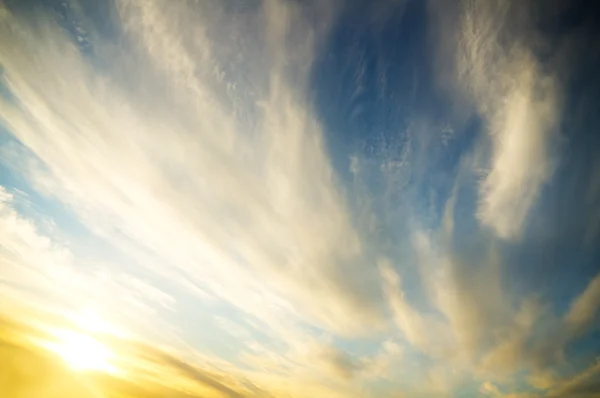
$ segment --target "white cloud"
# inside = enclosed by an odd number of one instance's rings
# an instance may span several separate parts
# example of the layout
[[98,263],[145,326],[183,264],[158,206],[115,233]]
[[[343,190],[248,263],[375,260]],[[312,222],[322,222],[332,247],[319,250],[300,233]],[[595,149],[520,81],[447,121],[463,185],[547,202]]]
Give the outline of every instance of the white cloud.
[[477,254],[459,253],[449,245],[450,236],[443,226],[442,236],[436,238],[435,233],[430,236],[421,232],[414,235],[413,242],[419,265],[420,274],[425,291],[431,303],[439,312],[447,328],[446,341],[440,342],[446,356],[455,356],[472,362],[484,345],[488,343],[495,330],[511,321],[511,304],[507,301],[506,294],[503,289],[500,274],[501,261],[494,247],[481,247]]
[[540,190],[553,174],[555,163],[553,152],[557,137],[557,124],[560,113],[556,81],[542,69],[529,49],[524,35],[516,35],[521,27],[512,25],[510,2],[482,2],[470,1],[465,3],[465,14],[462,20],[460,41],[457,56],[457,69],[460,80],[470,93],[479,111],[486,120],[491,144],[490,168],[480,187],[480,201],[477,214],[481,223],[492,228],[500,238],[513,239],[519,237],[529,212],[538,197]]
[[433,242],[431,237],[424,233],[417,233],[413,238],[413,244],[417,257],[420,280],[410,283],[423,286],[428,311],[419,310],[406,299],[400,277],[389,260],[380,260],[380,271],[384,284],[384,290],[397,327],[401,330],[407,341],[424,353],[440,362],[452,363],[453,368],[463,370],[475,361],[485,344],[488,343],[499,327],[505,327],[507,322],[511,322],[510,315],[510,306],[505,302],[498,275],[498,262],[491,254],[473,270],[471,264],[461,264],[458,256],[443,243]]
[[430,347],[429,331],[426,323],[421,314],[410,305],[405,298],[400,277],[388,260],[385,259],[380,261],[379,267],[381,276],[383,280],[385,293],[392,311],[394,321],[397,326],[403,333],[406,339],[415,346],[423,350],[428,350]]
[[[319,28],[306,26],[301,13],[277,3],[243,16],[247,31],[235,33],[219,22],[219,7],[203,3],[206,13],[185,8],[194,4],[119,2],[120,17],[132,46],[130,58],[115,56],[110,43],[94,42],[94,49],[108,68],[99,70],[66,39],[64,32],[43,18],[35,19],[36,27],[9,15],[0,26],[0,58],[14,102],[1,99],[0,120],[21,144],[4,146],[4,162],[23,176],[37,191],[65,205],[103,244],[130,261],[108,265],[110,282],[102,281],[100,273],[85,274],[86,292],[72,294],[86,298],[97,283],[106,288],[107,294],[125,302],[118,311],[145,315],[148,307],[175,311],[167,317],[157,316],[156,322],[170,321],[169,337],[179,346],[181,341],[179,310],[183,300],[200,300],[216,312],[236,313],[248,322],[240,325],[248,335],[249,352],[239,356],[254,368],[253,380],[269,379],[261,371],[284,368],[289,379],[273,381],[274,391],[292,392],[298,380],[311,379],[301,386],[331,396],[338,394],[323,386],[321,371],[314,361],[299,360],[299,352],[319,340],[323,331],[350,335],[376,329],[385,321],[380,314],[381,294],[375,265],[370,260],[364,243],[352,222],[323,143],[321,128],[309,105],[303,88]],[[263,43],[272,46],[262,55],[248,53],[248,78],[228,74],[228,65],[241,54],[223,54],[216,37],[237,49],[248,36],[258,41],[250,46],[258,52]],[[354,367],[343,355],[329,357],[338,374],[362,374],[383,365],[384,360]],[[276,25],[281,12],[287,15],[287,23]],[[149,275],[151,285],[134,276]],[[260,346],[256,334],[271,342]],[[144,323],[148,333],[152,333],[151,323]],[[184,331],[193,336],[195,325]],[[335,385],[336,390],[345,392],[345,386]],[[228,329],[216,321],[215,328]]]
[[[161,308],[171,309],[175,301],[172,297],[132,275],[128,275],[118,271],[119,264],[104,264],[74,255],[69,248],[40,232],[38,225],[35,221],[21,214],[14,208],[13,195],[0,185],[0,268],[2,276],[0,280],[0,295],[8,299],[52,313],[65,315],[72,311],[83,310],[97,306],[104,309],[112,315],[120,319],[127,319],[127,327],[136,334],[146,327],[148,320],[154,318]],[[158,337],[169,328],[160,322],[154,322]]]
[[[119,6],[121,19],[140,56],[150,61],[147,68],[127,77],[131,83],[119,86],[120,80],[102,77],[57,30],[40,19],[38,32],[10,18],[5,22],[0,52],[10,88],[20,105],[5,103],[0,115],[11,131],[36,158],[32,163],[21,165],[36,186],[71,206],[90,229],[140,260],[141,252],[156,259],[144,264],[160,275],[173,275],[173,267],[188,276],[187,288],[214,292],[237,306],[257,289],[281,303],[263,304],[295,308],[301,319],[345,334],[379,323],[377,278],[366,275],[368,261],[360,237],[354,229],[323,145],[320,126],[305,102],[302,86],[291,83],[289,72],[308,72],[314,39],[312,34],[297,35],[298,31],[317,33],[302,21],[300,13],[275,2],[247,17],[250,32],[273,47],[274,60],[252,57],[263,69],[250,67],[250,80],[230,82],[224,66],[231,61],[216,53],[212,35],[229,33],[234,47],[244,38],[218,24],[218,7],[197,5],[204,13],[160,2],[121,2]],[[242,103],[228,84],[243,84],[258,96]],[[128,62],[117,58],[112,69],[130,73]],[[159,72],[168,84],[165,89],[149,78]],[[267,23],[266,37],[261,37],[260,21]],[[251,115],[250,120],[240,117],[242,110]],[[287,23],[278,20],[285,13]],[[293,60],[293,71],[286,66]],[[287,51],[293,42],[293,54]],[[303,76],[294,74],[295,82]],[[62,77],[68,71],[68,81]]]

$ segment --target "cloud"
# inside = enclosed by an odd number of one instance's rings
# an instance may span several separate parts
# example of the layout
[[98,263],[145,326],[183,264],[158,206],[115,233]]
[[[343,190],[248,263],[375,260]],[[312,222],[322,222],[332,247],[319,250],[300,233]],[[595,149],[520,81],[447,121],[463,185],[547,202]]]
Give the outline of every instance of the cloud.
[[332,346],[326,346],[321,349],[317,355],[317,358],[322,361],[327,369],[335,374],[335,375],[344,379],[350,379],[352,378],[363,369],[364,365],[359,361],[346,353]]
[[560,317],[553,315],[550,320],[535,326],[543,329],[545,333],[533,335],[535,338],[529,346],[529,350],[523,351],[524,357],[532,366],[532,384],[542,386],[549,387],[558,379],[551,368],[561,361],[566,360],[565,351],[570,344],[587,335],[590,331],[600,305],[598,298],[598,284],[599,276],[597,275],[587,285],[571,302],[567,312]]
[[546,390],[550,388],[555,385],[556,381],[556,376],[551,372],[534,372],[527,378],[530,385],[539,390]]
[[[35,188],[68,205],[90,230],[156,274],[180,283],[192,296],[207,290],[247,312],[247,297],[258,290],[280,302],[275,306],[293,307],[301,320],[342,333],[355,333],[382,322],[378,281],[370,272],[364,244],[352,223],[347,206],[324,149],[321,127],[307,104],[303,85],[319,28],[310,28],[295,8],[273,2],[238,17],[245,18],[248,31],[238,32],[218,23],[222,11],[214,5],[173,5],[160,2],[118,2],[119,17],[132,46],[132,58],[148,67],[133,71],[129,60],[106,58],[114,75],[98,72],[58,28],[40,17],[35,30],[14,16],[5,17],[0,54],[14,102],[4,101],[0,117],[23,146],[12,167],[22,171]],[[251,34],[268,47],[266,59],[251,53],[248,80],[230,76],[226,66],[235,60],[220,52],[219,40],[229,36],[231,48],[241,48],[244,38]],[[108,43],[95,42],[98,54],[111,54]],[[238,90],[253,93],[253,98],[238,97]],[[70,81],[62,79],[66,70]]]
[[557,125],[560,113],[557,82],[537,61],[521,26],[513,22],[511,2],[484,2],[466,1],[464,6],[459,47],[457,54],[457,71],[459,79],[471,94],[480,114],[486,119],[491,145],[491,158],[489,169],[480,186],[480,200],[477,212],[478,218],[482,224],[491,228],[497,236],[506,239],[519,238],[528,214],[538,197],[540,190],[552,177],[556,161],[554,155],[557,142]]
[[565,380],[546,394],[547,397],[567,397],[580,398],[595,397],[600,395],[600,382],[597,380],[600,373],[600,362],[593,364],[582,372],[570,378]]
[[[2,273],[0,280],[0,295],[6,300],[30,307],[44,310],[52,314],[65,314],[97,307],[120,320],[126,319],[128,329],[136,333],[145,328],[151,319],[156,336],[168,334],[169,327],[163,322],[153,319],[162,311],[172,311],[176,299],[133,274],[128,274],[119,269],[121,264],[116,263],[109,264],[80,255],[75,255],[65,243],[44,233],[40,227],[41,220],[34,220],[17,211],[13,193],[0,185],[0,269]],[[23,318],[27,318],[25,312],[21,311]]]
[[527,393],[509,393],[500,397],[504,398],[540,398],[540,394],[525,392]]
[[446,356],[455,356],[464,359],[474,360],[482,347],[489,343],[491,334],[496,333],[499,328],[511,322],[511,303],[507,302],[500,276],[502,262],[497,251],[493,246],[481,241],[481,247],[474,251],[463,249],[461,254],[458,249],[451,244],[452,235],[443,225],[440,233],[426,234],[418,231],[413,238],[413,244],[417,257],[420,278],[427,298],[441,316],[436,323],[432,323],[429,329],[446,331],[435,336],[439,346],[438,351]]
[[197,368],[170,355],[159,353],[154,355],[154,356],[159,364],[163,364],[182,374],[187,378],[196,382],[210,387],[215,390],[220,392],[227,397],[234,398],[240,398],[244,396],[243,394],[237,391],[220,381],[216,380],[214,376],[207,372]]
[[481,386],[480,391],[482,394],[496,396],[502,395],[501,394],[497,386],[495,386],[492,382],[488,381],[486,381]]
[[[0,268],[4,270],[2,280],[3,285],[9,284],[17,287],[34,289],[55,297],[59,295],[68,297],[80,282],[80,275],[74,271],[72,265],[73,259],[70,251],[54,242],[49,238],[38,233],[36,225],[30,220],[23,217],[12,207],[13,195],[0,185],[0,252],[2,256],[0,260]],[[45,264],[41,269],[40,264]]]
[[[571,303],[568,311],[560,318],[553,314],[546,314],[547,308],[534,300],[525,300],[512,325],[505,328],[506,332],[497,340],[496,344],[489,348],[482,358],[478,371],[496,380],[504,382],[514,376],[515,372],[522,371],[527,373],[527,382],[537,390],[550,391],[547,396],[551,396],[572,383],[577,385],[582,379],[587,379],[588,371],[593,374],[595,368],[591,367],[578,378],[568,379],[558,374],[555,365],[574,359],[565,356],[565,351],[570,343],[587,334],[596,312],[598,306],[595,301],[596,277],[585,288]],[[586,381],[583,387],[588,386],[593,389],[594,385]]]
[[496,385],[489,381],[485,381],[481,386],[479,392],[488,396],[492,397],[505,398],[540,398],[539,394],[527,392],[507,393],[502,393],[500,389]]
[[430,346],[429,330],[426,323],[421,314],[410,305],[406,300],[404,295],[400,277],[387,258],[380,261],[379,267],[381,276],[384,284],[384,290],[388,300],[393,316],[394,321],[397,326],[403,333],[408,342],[423,350],[428,350]]
[[[481,361],[481,367],[484,372],[488,372],[498,378],[505,378],[524,366],[527,359],[527,345],[533,334],[533,329],[541,315],[542,309],[539,303],[533,300],[524,300],[519,311],[511,322],[503,328],[503,332],[500,337],[485,354]],[[538,385],[543,384],[539,376],[536,378]]]
[[589,282],[584,291],[572,302],[568,312],[567,313],[564,318],[564,322],[570,336],[572,337],[576,337],[586,332],[589,327],[592,323],[600,306],[600,274],[599,274]]
[[[0,119],[12,138],[2,142],[3,163],[43,200],[59,204],[107,251],[108,263],[98,264],[64,249],[71,259],[56,261],[77,270],[65,270],[64,275],[82,275],[72,288],[60,279],[54,289],[72,295],[68,302],[82,302],[98,290],[97,301],[113,303],[125,325],[149,320],[154,311],[157,327],[143,322],[144,334],[151,341],[171,339],[173,346],[197,337],[196,315],[216,330],[224,330],[215,351],[232,349],[264,380],[276,366],[290,377],[272,382],[291,394],[296,385],[331,396],[347,390],[338,384],[326,386],[318,363],[299,363],[297,352],[321,338],[320,333],[354,335],[375,330],[385,323],[379,279],[367,245],[354,223],[325,147],[322,128],[308,100],[306,82],[315,48],[330,22],[330,6],[317,6],[318,20],[309,22],[297,5],[265,1],[264,6],[226,10],[219,4],[117,1],[117,11],[123,35],[118,38],[119,50],[90,28],[94,54],[84,53],[49,15],[35,13],[25,18],[17,13],[5,13],[0,29],[0,60],[11,99],[1,98]],[[337,377],[363,374],[376,368],[332,352],[325,356]],[[244,342],[229,337],[212,313],[227,315],[247,332]],[[49,253],[29,263],[34,273],[48,263]],[[232,11],[239,24],[226,23]],[[261,357],[261,364],[247,359]],[[60,225],[68,235],[69,225]]]
[[[555,337],[562,332],[560,322],[549,322],[550,315],[546,304],[533,296],[519,299],[509,296],[503,285],[501,274],[504,260],[495,246],[484,242],[474,251],[467,249],[460,252],[452,245],[448,230],[442,225],[439,233],[418,233],[412,238],[418,262],[420,280],[412,282],[423,285],[426,301],[420,305],[430,310],[416,310],[414,304],[409,303],[404,295],[401,279],[389,260],[380,262],[380,269],[388,302],[396,324],[406,341],[431,361],[431,365],[427,367],[432,390],[440,394],[450,391],[466,379],[485,380],[503,385],[514,378],[519,371],[528,374],[538,387],[549,388],[555,379],[547,367],[540,367],[538,357],[555,351],[555,344],[561,345]],[[545,347],[544,341],[552,342],[551,346]],[[546,329],[551,337],[547,341]]]

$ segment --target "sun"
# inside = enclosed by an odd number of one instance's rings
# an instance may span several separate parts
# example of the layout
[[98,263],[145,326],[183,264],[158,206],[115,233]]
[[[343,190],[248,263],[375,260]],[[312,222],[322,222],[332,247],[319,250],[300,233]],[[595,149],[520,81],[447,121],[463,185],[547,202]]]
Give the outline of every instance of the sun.
[[116,368],[115,363],[117,359],[113,350],[104,342],[106,337],[123,337],[127,334],[118,327],[108,322],[95,311],[87,310],[81,310],[67,316],[69,327],[53,328],[47,329],[50,338],[37,341],[41,346],[57,355],[71,368],[77,371],[93,371],[114,374],[122,374],[121,370]]
[[108,346],[92,336],[87,334],[71,330],[62,329],[55,332],[56,341],[46,343],[47,348],[55,353],[59,356],[73,369],[79,371],[99,371],[107,373],[115,373],[116,369],[113,364],[114,354]]

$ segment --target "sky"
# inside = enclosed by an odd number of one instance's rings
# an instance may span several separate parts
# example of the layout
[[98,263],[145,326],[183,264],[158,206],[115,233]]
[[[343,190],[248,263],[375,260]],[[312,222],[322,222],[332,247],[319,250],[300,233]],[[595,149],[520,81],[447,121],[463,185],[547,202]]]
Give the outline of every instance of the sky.
[[0,370],[0,390],[9,398],[101,397],[254,398],[600,397],[600,115],[595,105],[600,99],[600,11],[593,1],[541,0],[179,0],[0,0],[0,357],[8,366]]

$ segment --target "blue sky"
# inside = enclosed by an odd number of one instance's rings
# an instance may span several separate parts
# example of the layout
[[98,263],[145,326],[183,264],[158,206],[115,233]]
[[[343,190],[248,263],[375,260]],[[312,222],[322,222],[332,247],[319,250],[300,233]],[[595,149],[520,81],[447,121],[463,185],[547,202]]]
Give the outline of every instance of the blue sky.
[[[596,46],[598,10],[586,2],[502,1],[277,1],[5,1],[0,6],[0,295],[8,301],[68,317],[79,311],[93,311],[140,339],[169,347],[196,367],[217,367],[231,378],[249,380],[272,397],[590,397],[598,393],[600,277],[600,175],[597,103],[600,54]],[[247,389],[241,396],[262,396]]]

